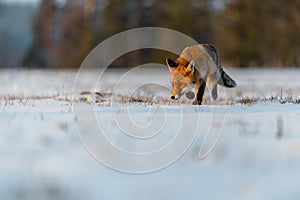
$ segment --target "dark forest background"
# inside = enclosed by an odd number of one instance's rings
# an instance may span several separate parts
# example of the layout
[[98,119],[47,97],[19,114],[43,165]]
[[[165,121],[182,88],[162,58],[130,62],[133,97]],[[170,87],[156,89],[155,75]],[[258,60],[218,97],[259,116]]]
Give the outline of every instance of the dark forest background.
[[[31,38],[22,55],[16,58],[14,54],[15,49],[10,49],[11,53],[7,53],[6,49],[14,47],[3,47],[8,37],[8,33],[0,29],[0,42],[2,46],[0,53],[0,66],[9,67],[10,60],[18,59],[19,66],[30,67],[53,68],[78,68],[85,57],[98,43],[115,34],[128,29],[147,26],[163,27],[176,30],[188,35],[201,43],[212,43],[218,48],[222,64],[226,66],[244,67],[257,66],[288,67],[298,67],[300,63],[300,0],[294,0],[160,0],[67,0],[63,1],[49,0],[41,0],[35,10],[30,19]],[[157,53],[142,52],[129,54],[124,57],[121,62],[115,62],[116,67],[129,67],[133,64],[140,64],[152,60],[163,63],[165,58]],[[3,4],[0,8],[0,17],[5,10]]]

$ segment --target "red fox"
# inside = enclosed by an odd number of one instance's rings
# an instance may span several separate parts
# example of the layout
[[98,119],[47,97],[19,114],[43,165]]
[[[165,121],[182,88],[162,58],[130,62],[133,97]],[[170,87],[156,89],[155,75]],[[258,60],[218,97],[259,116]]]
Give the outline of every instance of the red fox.
[[169,58],[165,59],[168,66],[171,74],[172,94],[171,99],[176,100],[180,98],[183,94],[187,94],[187,97],[193,97],[190,92],[193,85],[195,88],[195,93],[196,95],[194,103],[192,104],[201,105],[204,92],[205,91],[206,83],[210,84],[212,87],[212,95],[213,99],[217,99],[218,95],[217,90],[217,86],[218,84],[222,86],[232,88],[236,86],[236,82],[225,72],[219,64],[219,58],[217,50],[213,45],[207,44],[201,44],[187,47],[183,50],[177,61],[173,61],[173,60]]

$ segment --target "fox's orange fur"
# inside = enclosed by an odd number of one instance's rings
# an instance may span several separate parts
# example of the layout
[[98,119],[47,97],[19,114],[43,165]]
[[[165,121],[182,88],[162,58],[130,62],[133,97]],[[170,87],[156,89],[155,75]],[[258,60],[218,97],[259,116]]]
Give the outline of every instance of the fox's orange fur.
[[230,78],[224,71],[218,62],[218,54],[216,48],[211,45],[204,44],[200,45],[197,45],[185,48],[182,52],[176,62],[169,58],[168,57],[166,61],[169,68],[171,74],[172,94],[171,99],[178,99],[184,94],[191,90],[191,86],[195,86],[195,91],[196,95],[194,104],[201,104],[205,88],[207,83],[212,85],[212,96],[215,100],[217,97],[217,84],[227,87],[235,87],[236,85],[235,81]]

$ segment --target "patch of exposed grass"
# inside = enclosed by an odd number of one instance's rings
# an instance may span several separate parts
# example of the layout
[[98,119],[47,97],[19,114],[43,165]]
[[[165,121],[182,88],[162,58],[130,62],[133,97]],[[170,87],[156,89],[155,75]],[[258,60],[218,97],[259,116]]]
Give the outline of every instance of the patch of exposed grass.
[[[138,104],[141,105],[177,105],[184,104],[191,105],[194,99],[188,99],[183,97],[179,100],[175,101],[168,98],[164,96],[158,96],[151,94],[144,94],[126,95],[109,93],[101,92],[92,92],[84,91],[77,95],[68,95],[64,93],[55,95],[34,95],[30,96],[20,95],[19,96],[13,95],[0,95],[0,104],[6,106],[15,106],[13,105],[26,106],[30,102],[34,102],[34,100],[51,100],[58,101],[79,102],[90,104],[97,104],[100,106],[110,106],[114,103],[119,103],[122,105]],[[229,97],[225,98],[219,97],[216,101],[212,101],[208,96],[204,97],[202,103],[203,105],[207,104],[226,105],[248,105],[270,103],[276,103],[285,104],[287,103],[300,104],[300,99],[292,95],[288,95],[284,96],[281,91],[279,95],[273,95],[269,97]]]

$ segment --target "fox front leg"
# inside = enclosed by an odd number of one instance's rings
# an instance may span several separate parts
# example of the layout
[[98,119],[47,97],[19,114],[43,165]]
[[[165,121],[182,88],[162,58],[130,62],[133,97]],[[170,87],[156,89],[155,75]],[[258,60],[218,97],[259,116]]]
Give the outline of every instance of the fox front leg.
[[202,103],[204,93],[206,85],[206,83],[204,79],[198,79],[200,80],[196,83],[195,87],[196,93],[196,98],[194,102],[193,101],[193,105],[201,105]]

